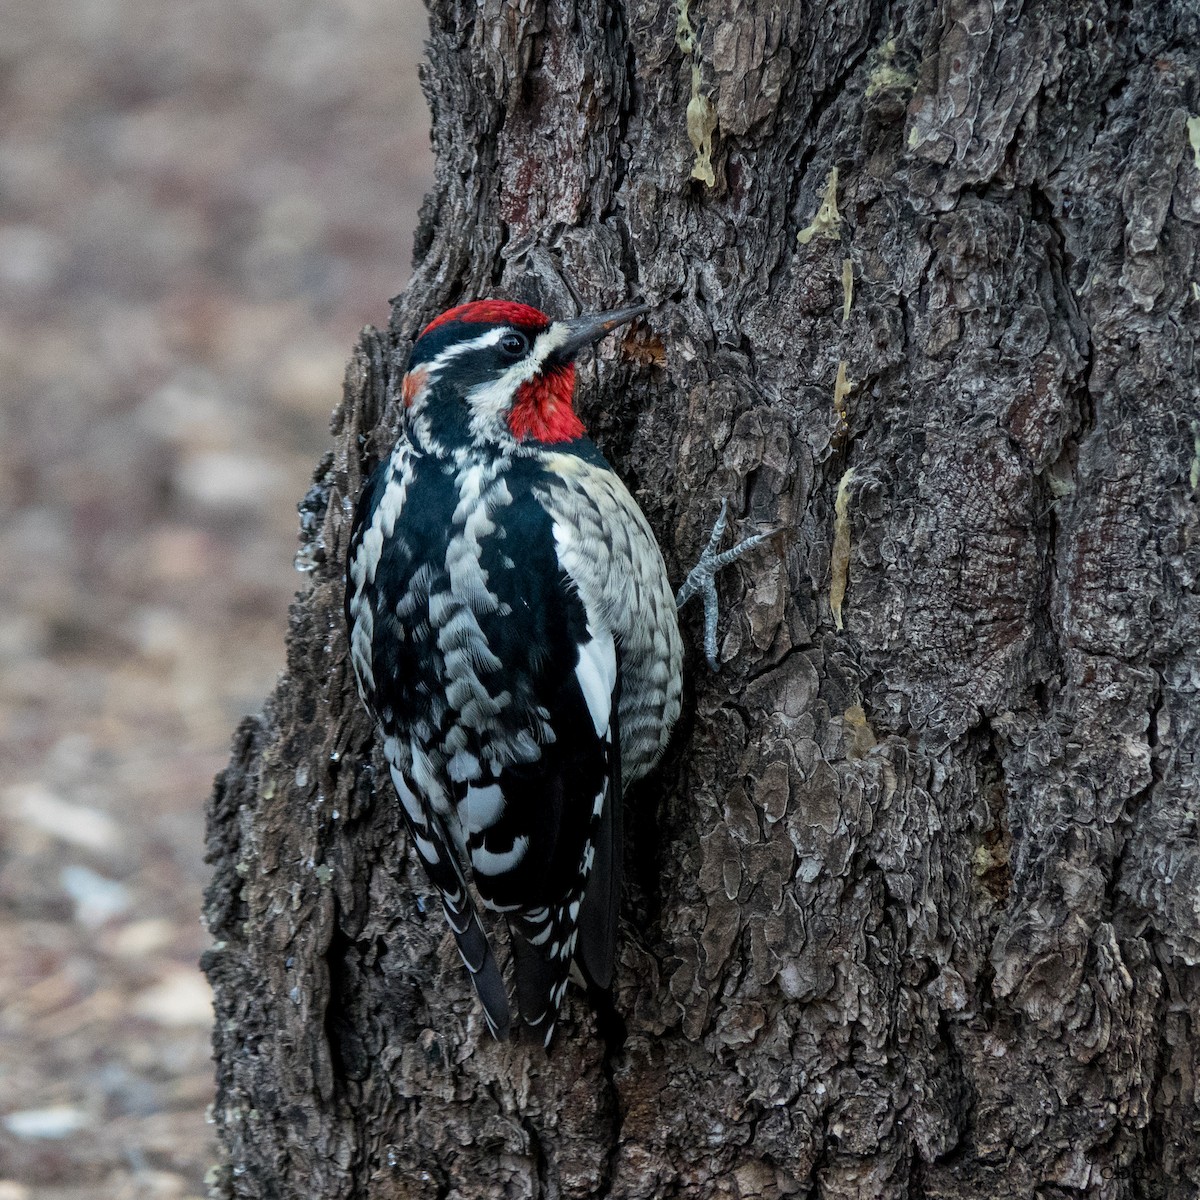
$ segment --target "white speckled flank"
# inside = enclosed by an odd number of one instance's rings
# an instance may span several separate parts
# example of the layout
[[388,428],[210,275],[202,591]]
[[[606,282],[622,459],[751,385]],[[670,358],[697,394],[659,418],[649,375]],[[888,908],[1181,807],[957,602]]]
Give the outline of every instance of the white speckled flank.
[[547,483],[538,495],[554,520],[554,533],[560,564],[574,583],[588,613],[589,629],[610,631],[620,652],[623,684],[619,706],[623,776],[627,784],[646,774],[660,758],[680,710],[682,651],[673,597],[660,551],[643,514],[619,479],[611,472],[570,454],[547,454]]

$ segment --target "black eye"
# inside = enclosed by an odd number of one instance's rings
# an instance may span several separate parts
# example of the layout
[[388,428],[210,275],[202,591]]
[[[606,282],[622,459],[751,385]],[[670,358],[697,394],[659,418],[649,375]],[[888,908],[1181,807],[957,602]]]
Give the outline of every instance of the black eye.
[[528,348],[528,339],[522,334],[515,331],[510,331],[501,338],[499,344],[501,350],[505,355],[516,358],[525,353]]

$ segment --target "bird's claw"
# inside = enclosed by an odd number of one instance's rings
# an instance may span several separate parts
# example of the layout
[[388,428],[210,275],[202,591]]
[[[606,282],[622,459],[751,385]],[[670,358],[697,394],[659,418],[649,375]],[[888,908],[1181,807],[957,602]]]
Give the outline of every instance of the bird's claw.
[[744,554],[776,534],[778,529],[752,535],[726,551],[717,551],[727,525],[728,501],[723,499],[720,512],[714,526],[708,543],[699,560],[689,573],[675,597],[677,608],[681,607],[696,594],[703,594],[705,618],[704,650],[709,666],[714,672],[718,672],[717,649],[718,596],[714,579],[718,572]]

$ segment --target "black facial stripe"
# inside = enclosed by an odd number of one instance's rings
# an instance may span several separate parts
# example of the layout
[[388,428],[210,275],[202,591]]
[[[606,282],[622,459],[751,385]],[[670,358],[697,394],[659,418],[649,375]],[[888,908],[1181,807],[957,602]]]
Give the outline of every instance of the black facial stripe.
[[[496,327],[480,322],[452,321],[421,336],[412,348],[408,368],[430,362],[451,346],[459,343],[472,341]],[[526,346],[522,352],[526,352],[535,339],[547,327],[527,325],[523,326],[505,326],[526,338]],[[487,353],[494,354],[497,360],[510,364],[513,358],[505,354],[497,347],[489,347]]]

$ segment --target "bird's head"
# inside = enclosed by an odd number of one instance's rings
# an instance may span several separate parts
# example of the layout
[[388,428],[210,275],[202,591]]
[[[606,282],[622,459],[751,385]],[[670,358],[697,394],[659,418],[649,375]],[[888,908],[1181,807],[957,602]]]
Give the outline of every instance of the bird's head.
[[429,447],[449,447],[471,443],[562,443],[584,435],[584,428],[573,408],[575,354],[619,326],[648,310],[641,305],[554,322],[534,307],[509,301],[481,300],[454,307],[427,324],[414,344],[402,388],[411,431]]

